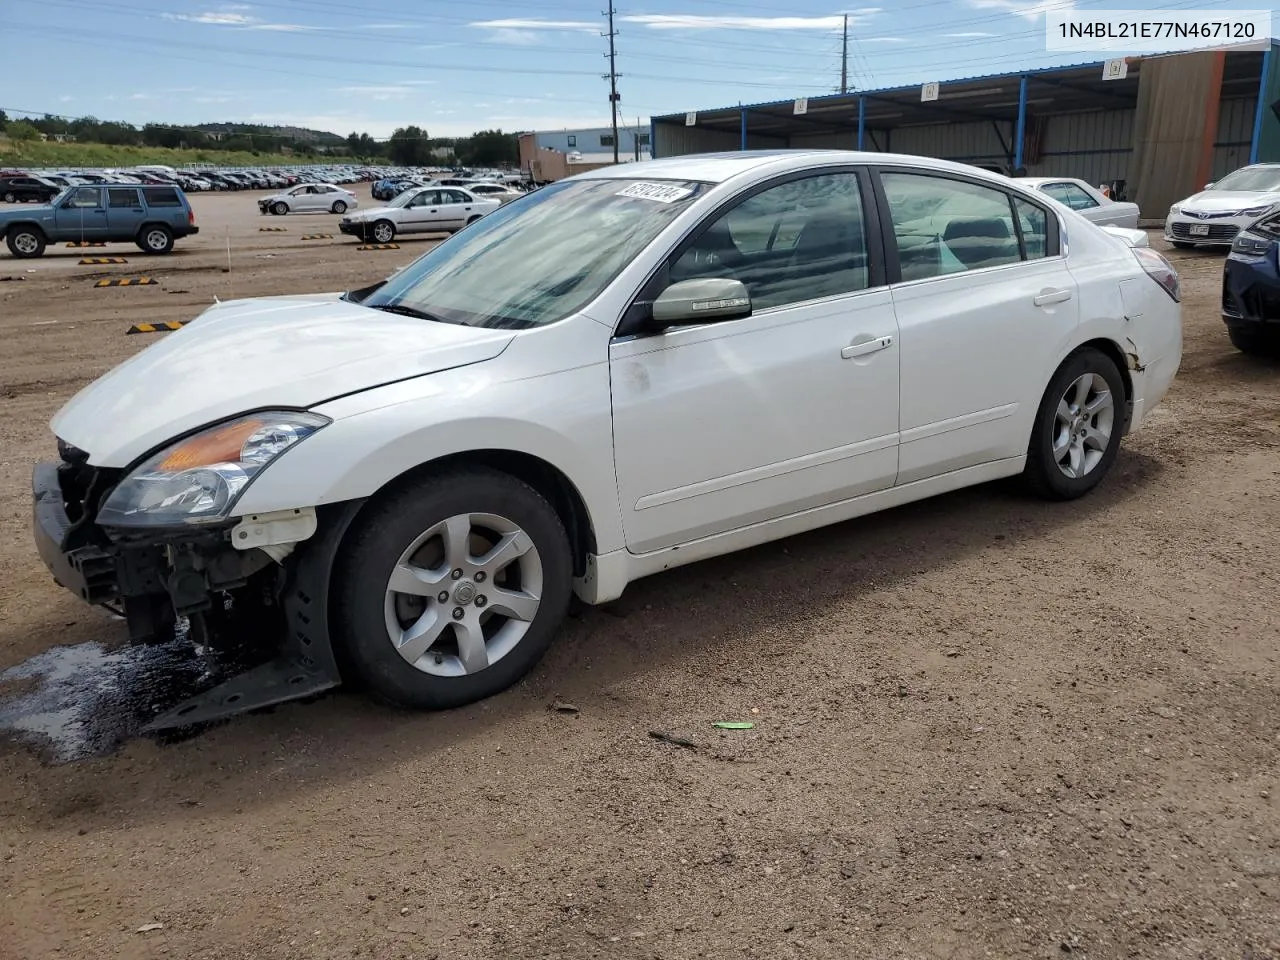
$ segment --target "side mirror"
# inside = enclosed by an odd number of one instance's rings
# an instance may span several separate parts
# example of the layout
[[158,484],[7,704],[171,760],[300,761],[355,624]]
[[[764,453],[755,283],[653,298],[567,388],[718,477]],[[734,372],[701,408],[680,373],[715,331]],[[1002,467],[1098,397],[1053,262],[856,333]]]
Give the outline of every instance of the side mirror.
[[752,311],[750,293],[741,281],[725,278],[701,278],[677,282],[666,288],[653,302],[651,329],[659,330],[672,326],[697,324],[749,316]]

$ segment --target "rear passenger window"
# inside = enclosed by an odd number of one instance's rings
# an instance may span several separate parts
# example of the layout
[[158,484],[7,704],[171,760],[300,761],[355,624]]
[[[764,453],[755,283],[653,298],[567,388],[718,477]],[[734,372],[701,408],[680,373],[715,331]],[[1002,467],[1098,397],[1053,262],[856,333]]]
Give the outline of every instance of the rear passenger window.
[[177,190],[171,187],[157,187],[144,187],[144,192],[148,206],[153,207],[180,207],[181,203]]
[[852,173],[835,173],[788,181],[751,196],[714,220],[707,229],[671,266],[671,282],[712,276],[736,279],[746,284],[756,310],[863,290],[869,286],[868,259],[862,201],[858,177]]
[[885,172],[882,179],[890,210],[893,230],[897,244],[902,281],[915,280],[1019,262],[1023,257],[1010,196],[1000,190],[963,181],[922,174]]
[[1025,255],[1025,259],[1037,259],[1047,256],[1048,228],[1046,211],[1042,207],[1017,197],[1014,202],[1022,232]]
[[133,208],[139,205],[137,190],[132,188],[108,188],[108,204],[110,208]]

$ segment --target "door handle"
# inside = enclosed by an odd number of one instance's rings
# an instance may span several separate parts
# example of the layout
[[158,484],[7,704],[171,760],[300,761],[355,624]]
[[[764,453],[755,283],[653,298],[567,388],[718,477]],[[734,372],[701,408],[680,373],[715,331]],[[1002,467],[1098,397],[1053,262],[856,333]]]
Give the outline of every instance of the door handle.
[[1044,306],[1064,302],[1072,298],[1072,292],[1067,289],[1044,289],[1038,295],[1034,297],[1033,302],[1035,306]]
[[845,360],[867,355],[887,348],[893,344],[893,336],[886,336],[844,347],[841,351],[841,357]]

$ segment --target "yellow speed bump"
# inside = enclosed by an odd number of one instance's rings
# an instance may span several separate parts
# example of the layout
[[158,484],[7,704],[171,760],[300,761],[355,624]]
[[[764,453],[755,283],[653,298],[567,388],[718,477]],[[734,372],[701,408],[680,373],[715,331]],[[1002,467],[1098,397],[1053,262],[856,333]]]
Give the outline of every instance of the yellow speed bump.
[[301,240],[307,241],[308,240],[312,240],[333,239],[333,235],[323,234],[315,234],[311,235],[305,235],[301,237]]
[[66,245],[67,248],[98,248],[107,246],[106,242],[94,242],[83,241],[79,242],[68,242]]
[[142,277],[138,278],[127,278],[105,279],[98,280],[94,285],[96,288],[123,286],[158,285],[158,281],[148,277]]
[[136,324],[127,330],[125,334],[134,334],[166,332],[180,329],[191,321],[187,320],[184,321],[172,321],[152,323],[142,323]]
[[125,264],[128,262],[126,258],[116,257],[108,257],[104,258],[83,258],[79,261],[79,265],[96,265],[119,264]]
[[364,251],[371,250],[395,250],[400,248],[398,244],[392,243],[385,244],[365,244],[359,246],[355,249]]
[[259,232],[287,232],[287,228],[281,227],[258,227]]

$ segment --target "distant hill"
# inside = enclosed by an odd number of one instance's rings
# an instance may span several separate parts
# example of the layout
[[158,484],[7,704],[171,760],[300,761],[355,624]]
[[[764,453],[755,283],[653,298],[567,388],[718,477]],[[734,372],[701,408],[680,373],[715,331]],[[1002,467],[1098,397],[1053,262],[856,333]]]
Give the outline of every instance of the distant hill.
[[224,122],[199,124],[193,128],[203,132],[227,135],[238,133],[260,134],[298,141],[312,142],[323,145],[340,145],[345,143],[345,137],[331,132],[292,126]]

